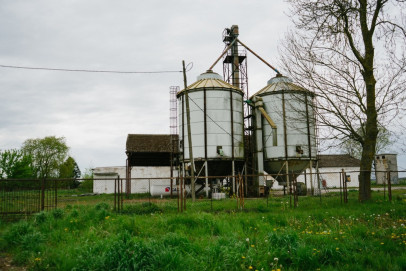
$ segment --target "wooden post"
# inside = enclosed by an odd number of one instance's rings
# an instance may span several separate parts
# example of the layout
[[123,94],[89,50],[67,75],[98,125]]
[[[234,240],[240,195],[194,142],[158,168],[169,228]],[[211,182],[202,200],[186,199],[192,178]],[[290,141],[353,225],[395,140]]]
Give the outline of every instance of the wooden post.
[[41,190],[41,210],[42,212],[45,208],[45,181],[46,183],[45,178],[42,179]]
[[192,200],[194,203],[195,199],[195,188],[194,163],[193,154],[192,143],[191,130],[190,117],[189,96],[187,88],[187,83],[186,74],[185,63],[186,62],[182,61],[183,69],[184,85],[185,89],[186,107],[187,123],[188,139],[189,155],[191,170],[191,188]]
[[344,169],[342,169],[343,175],[343,180],[344,184],[343,182],[344,198],[344,203],[348,203],[348,197],[347,182],[347,178],[346,173]]
[[391,185],[391,176],[390,171],[387,172],[388,188],[388,195],[389,201],[392,201]]
[[117,211],[116,206],[117,208],[116,204],[117,200],[117,179],[114,179],[114,211]]
[[57,187],[58,189],[57,184],[58,183],[56,179],[54,180],[55,192],[55,208],[57,208]]

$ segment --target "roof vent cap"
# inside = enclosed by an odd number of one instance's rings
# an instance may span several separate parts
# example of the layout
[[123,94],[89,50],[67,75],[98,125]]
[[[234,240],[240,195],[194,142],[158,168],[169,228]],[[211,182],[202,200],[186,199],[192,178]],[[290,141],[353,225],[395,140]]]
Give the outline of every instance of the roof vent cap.
[[208,70],[204,73],[203,73],[197,77],[197,80],[210,79],[217,79],[221,80],[223,79],[219,74],[212,71],[213,70]]
[[269,85],[277,83],[293,83],[293,80],[288,77],[284,76],[280,74],[277,75],[277,76],[270,79],[267,83]]

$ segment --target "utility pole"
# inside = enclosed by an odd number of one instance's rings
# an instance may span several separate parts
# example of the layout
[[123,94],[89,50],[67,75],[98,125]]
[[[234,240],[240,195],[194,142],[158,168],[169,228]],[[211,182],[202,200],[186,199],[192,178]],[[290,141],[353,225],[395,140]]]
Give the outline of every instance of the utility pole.
[[183,59],[182,63],[183,67],[183,74],[185,91],[186,105],[187,124],[188,140],[189,153],[191,172],[191,187],[192,201],[195,202],[195,184],[194,167],[194,163],[192,145],[191,129],[190,120],[190,114],[189,99],[187,87],[187,82],[185,65],[185,61]]

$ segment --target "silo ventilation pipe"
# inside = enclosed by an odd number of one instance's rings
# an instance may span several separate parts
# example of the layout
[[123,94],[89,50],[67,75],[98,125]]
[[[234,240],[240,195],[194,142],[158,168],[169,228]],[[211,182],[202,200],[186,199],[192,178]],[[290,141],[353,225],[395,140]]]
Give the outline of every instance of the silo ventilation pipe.
[[277,127],[273,120],[271,118],[267,113],[263,107],[263,105],[262,98],[258,97],[255,97],[257,101],[255,104],[255,105],[264,117],[271,127],[272,128],[273,146],[277,146]]

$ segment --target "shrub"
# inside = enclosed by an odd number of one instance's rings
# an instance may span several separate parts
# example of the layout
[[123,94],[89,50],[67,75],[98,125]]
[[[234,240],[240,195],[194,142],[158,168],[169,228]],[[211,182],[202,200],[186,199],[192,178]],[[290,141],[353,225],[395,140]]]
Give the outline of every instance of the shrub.
[[146,202],[146,203],[130,205],[125,207],[122,212],[122,213],[133,214],[137,214],[141,215],[144,214],[149,214],[154,213],[161,212],[161,210],[157,205],[152,203]]
[[109,208],[109,204],[102,202],[104,203],[98,203],[95,207],[96,210],[108,210]]
[[63,209],[58,208],[56,209],[55,209],[51,212],[53,216],[55,219],[59,219],[63,217],[64,213]]
[[47,219],[47,213],[43,211],[42,212],[35,214],[35,223],[40,224],[46,221]]
[[88,179],[84,180],[84,181],[80,183],[79,188],[87,191],[93,191],[93,180],[91,179]]

